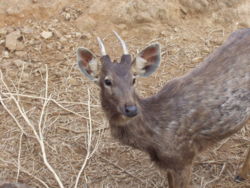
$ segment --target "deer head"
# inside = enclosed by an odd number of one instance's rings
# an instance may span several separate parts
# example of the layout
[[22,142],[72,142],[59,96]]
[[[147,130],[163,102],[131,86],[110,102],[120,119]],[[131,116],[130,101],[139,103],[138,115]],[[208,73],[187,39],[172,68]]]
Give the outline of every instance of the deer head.
[[138,102],[138,98],[135,92],[134,85],[137,77],[146,77],[152,74],[156,70],[160,63],[160,45],[156,43],[150,45],[141,51],[134,59],[129,55],[127,47],[125,43],[118,34],[114,32],[116,36],[120,42],[123,49],[123,54],[121,57],[120,62],[112,61],[109,56],[106,52],[104,45],[102,41],[99,37],[97,38],[101,51],[101,55],[100,59],[97,59],[96,55],[89,50],[82,47],[78,48],[77,53],[77,62],[79,67],[81,71],[86,77],[95,82],[100,86],[101,90],[101,96],[103,105],[108,105],[108,108],[116,109],[116,115],[118,114],[124,117],[129,118],[136,116],[140,110]]

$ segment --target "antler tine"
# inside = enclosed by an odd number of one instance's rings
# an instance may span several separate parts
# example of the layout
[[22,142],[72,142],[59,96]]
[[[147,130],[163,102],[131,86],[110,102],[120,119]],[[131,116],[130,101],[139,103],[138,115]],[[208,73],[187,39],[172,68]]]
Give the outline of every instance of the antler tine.
[[124,55],[128,55],[128,50],[126,44],[118,34],[116,31],[113,31],[116,36],[120,42],[123,49],[123,51]]
[[105,47],[102,41],[98,36],[97,38],[98,42],[101,52],[102,57],[103,56],[107,55],[106,52]]

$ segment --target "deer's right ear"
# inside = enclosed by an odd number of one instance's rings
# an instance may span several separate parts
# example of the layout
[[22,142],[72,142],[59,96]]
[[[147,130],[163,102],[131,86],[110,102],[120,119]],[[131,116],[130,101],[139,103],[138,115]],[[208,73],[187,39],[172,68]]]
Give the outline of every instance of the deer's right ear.
[[98,81],[99,79],[100,70],[100,66],[96,57],[91,51],[85,48],[84,48],[81,47],[77,49],[77,63],[82,73],[88,78],[93,81]]

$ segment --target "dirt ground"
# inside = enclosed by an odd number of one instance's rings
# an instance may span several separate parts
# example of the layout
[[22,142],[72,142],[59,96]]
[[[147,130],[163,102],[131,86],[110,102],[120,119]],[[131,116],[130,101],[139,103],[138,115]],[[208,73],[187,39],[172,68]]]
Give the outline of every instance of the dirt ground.
[[[97,36],[103,38],[109,54],[114,58],[119,58],[121,54],[120,47],[111,30],[117,31],[128,44],[130,52],[134,54],[149,43],[157,41],[162,44],[162,63],[158,72],[149,78],[141,79],[137,82],[138,91],[141,96],[149,96],[155,93],[169,80],[182,75],[192,69],[217,47],[234,31],[240,28],[250,27],[250,2],[246,0],[163,0],[154,1],[146,0],[125,0],[119,2],[115,0],[13,0],[0,0],[0,108],[0,181],[21,182],[34,187],[45,187],[53,188],[60,187],[111,188],[152,187],[159,188],[168,186],[164,174],[157,169],[146,154],[122,145],[111,138],[109,128],[101,110],[97,86],[85,78],[76,67],[76,49],[80,46],[84,46],[99,54],[98,45],[96,41]],[[250,136],[249,123],[241,131],[203,153],[196,159],[192,173],[192,187],[211,188],[243,188],[250,187],[250,179],[240,183],[234,182],[234,178],[246,155]]]

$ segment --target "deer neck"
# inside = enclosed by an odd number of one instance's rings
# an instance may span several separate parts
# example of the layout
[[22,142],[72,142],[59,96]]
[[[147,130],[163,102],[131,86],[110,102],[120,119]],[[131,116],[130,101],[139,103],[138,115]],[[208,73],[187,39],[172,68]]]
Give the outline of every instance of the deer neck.
[[146,108],[150,108],[149,104],[151,103],[146,100],[142,99],[136,94],[136,98],[138,107],[139,107],[140,111],[138,115],[132,118],[125,117],[119,113],[116,109],[116,107],[108,103],[108,101],[103,98],[101,99],[103,109],[109,122],[110,127],[112,136],[117,139],[122,143],[126,145],[129,145],[135,148],[142,150],[147,150],[148,145],[150,145],[150,141],[151,139],[153,143],[154,133],[153,127],[149,126],[152,124],[150,122],[146,122],[145,118],[147,119],[149,118],[146,118],[149,114],[145,114],[151,109],[144,109]]

